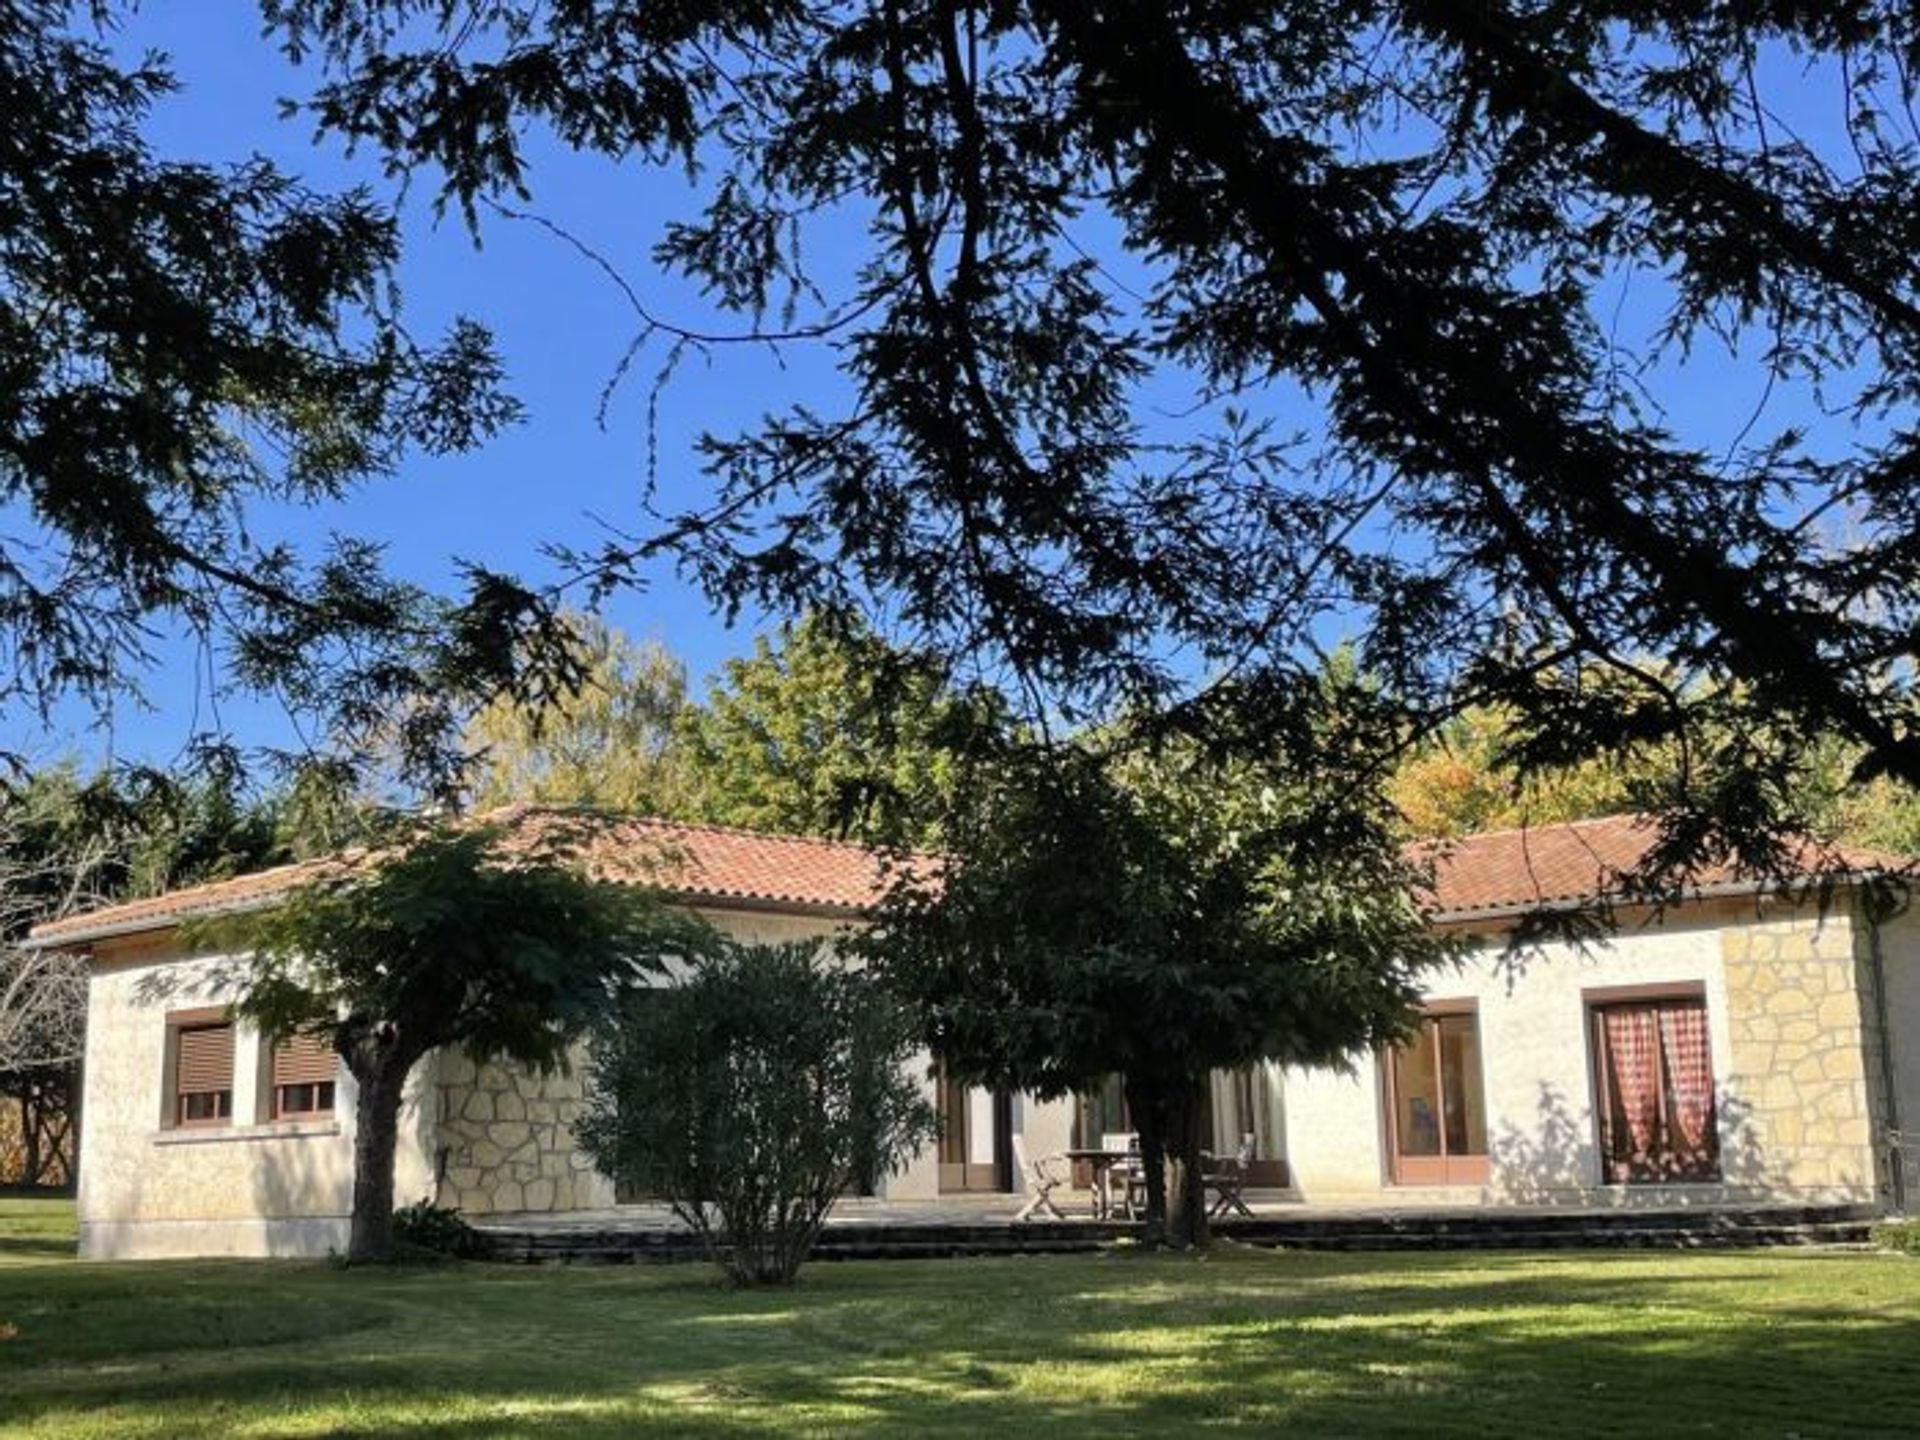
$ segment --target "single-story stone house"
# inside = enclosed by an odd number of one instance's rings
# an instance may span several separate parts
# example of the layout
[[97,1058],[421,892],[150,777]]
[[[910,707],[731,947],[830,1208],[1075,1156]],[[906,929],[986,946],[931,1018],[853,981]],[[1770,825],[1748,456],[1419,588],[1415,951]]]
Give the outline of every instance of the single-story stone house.
[[[1845,855],[1857,873],[1834,886],[1828,907],[1778,897],[1731,869],[1699,875],[1689,898],[1659,913],[1623,906],[1607,939],[1513,951],[1507,940],[1521,915],[1604,895],[1652,843],[1651,829],[1625,817],[1472,836],[1437,859],[1432,921],[1470,937],[1469,959],[1431,977],[1417,1037],[1392,1053],[1356,1055],[1346,1071],[1259,1066],[1213,1077],[1210,1106],[1216,1150],[1255,1137],[1254,1184],[1276,1199],[1329,1204],[1726,1204],[1773,1200],[1905,1203],[1901,1117],[1920,1116],[1920,917],[1873,918],[1858,874],[1888,861]],[[269,903],[311,872],[293,865],[43,925],[31,943],[85,950],[92,966],[78,1202],[84,1256],[319,1254],[344,1245],[350,1193],[352,1082],[332,1056],[301,1045],[275,1049],[230,1016],[236,957],[184,952],[175,927],[185,918]],[[580,1102],[580,1073],[546,1079],[444,1053],[421,1065],[409,1095],[398,1167],[399,1198],[429,1197],[475,1215],[600,1209],[624,1198],[575,1151],[568,1125]],[[604,875],[656,883],[731,935],[770,941],[831,934],[859,924],[884,884],[881,861],[858,846],[635,818],[601,821],[591,861]],[[1126,1129],[1117,1083],[1085,1096],[1044,1102],[947,1083],[931,1060],[922,1071],[943,1117],[943,1136],[883,1187],[889,1202],[1013,1189],[1012,1135],[1040,1156]]]

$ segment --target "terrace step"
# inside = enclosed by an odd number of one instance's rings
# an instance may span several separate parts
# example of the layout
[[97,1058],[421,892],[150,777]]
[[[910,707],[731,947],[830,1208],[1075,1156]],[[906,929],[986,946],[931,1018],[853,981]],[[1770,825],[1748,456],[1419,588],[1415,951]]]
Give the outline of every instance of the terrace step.
[[[1483,1249],[1668,1249],[1862,1245],[1877,1212],[1870,1206],[1753,1206],[1734,1209],[1640,1209],[1559,1211],[1508,1209],[1271,1215],[1217,1222],[1216,1233],[1258,1247],[1325,1250],[1424,1251]],[[814,1251],[816,1259],[890,1259],[1093,1252],[1138,1234],[1138,1225],[1116,1222],[921,1222],[859,1219],[837,1222],[823,1231]],[[586,1226],[557,1222],[481,1223],[485,1258],[507,1263],[663,1263],[698,1259],[704,1254],[694,1235],[654,1224]]]

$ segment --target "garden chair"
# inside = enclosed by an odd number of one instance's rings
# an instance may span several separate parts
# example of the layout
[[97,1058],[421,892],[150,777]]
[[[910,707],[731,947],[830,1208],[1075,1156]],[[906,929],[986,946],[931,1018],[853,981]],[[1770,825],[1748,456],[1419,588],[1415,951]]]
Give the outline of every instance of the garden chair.
[[1116,1201],[1130,1219],[1137,1219],[1136,1196],[1144,1198],[1145,1182],[1144,1164],[1139,1155],[1139,1138],[1136,1132],[1104,1132],[1101,1138],[1101,1149],[1111,1152],[1127,1151],[1128,1159],[1112,1164],[1107,1174],[1109,1209]]
[[1252,1219],[1252,1213],[1245,1201],[1242,1193],[1254,1154],[1256,1143],[1254,1133],[1244,1133],[1235,1155],[1228,1157],[1204,1157],[1203,1162],[1203,1185],[1216,1196],[1208,1211],[1210,1217],[1218,1218],[1233,1210]]
[[1011,1138],[1015,1165],[1021,1176],[1028,1199],[1015,1218],[1023,1223],[1040,1211],[1057,1220],[1065,1220],[1065,1216],[1051,1198],[1053,1191],[1067,1184],[1070,1178],[1065,1156],[1050,1155],[1035,1159],[1029,1159],[1024,1136],[1016,1132]]

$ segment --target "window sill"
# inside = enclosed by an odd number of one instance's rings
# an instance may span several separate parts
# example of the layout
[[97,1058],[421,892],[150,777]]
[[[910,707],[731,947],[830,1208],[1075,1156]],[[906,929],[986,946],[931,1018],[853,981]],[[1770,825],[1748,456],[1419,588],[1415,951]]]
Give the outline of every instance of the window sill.
[[1608,1191],[1625,1193],[1654,1190],[1710,1190],[1727,1188],[1731,1183],[1721,1176],[1709,1179],[1695,1178],[1680,1180],[1655,1179],[1623,1181],[1602,1181],[1597,1188]]
[[248,1126],[186,1126],[161,1130],[152,1136],[155,1145],[183,1145],[313,1138],[335,1136],[342,1132],[337,1120],[305,1122],[285,1122]]

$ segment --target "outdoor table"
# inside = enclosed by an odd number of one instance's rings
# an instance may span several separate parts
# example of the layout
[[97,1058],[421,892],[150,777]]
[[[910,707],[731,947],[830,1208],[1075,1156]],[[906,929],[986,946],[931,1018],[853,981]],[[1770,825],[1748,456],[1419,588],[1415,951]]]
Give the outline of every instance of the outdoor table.
[[1139,1158],[1137,1150],[1113,1150],[1102,1148],[1072,1148],[1061,1152],[1070,1162],[1083,1161],[1089,1163],[1093,1171],[1093,1202],[1095,1218],[1108,1219],[1112,1214],[1111,1171],[1115,1164]]

